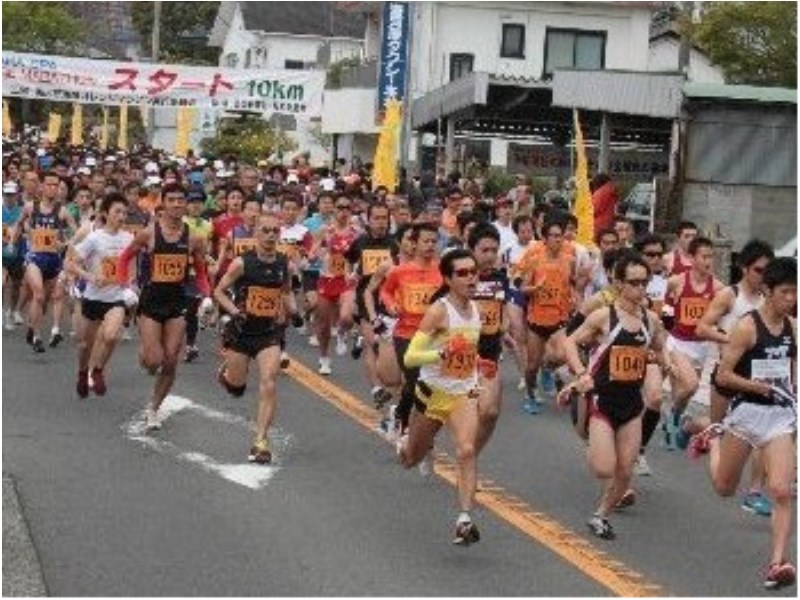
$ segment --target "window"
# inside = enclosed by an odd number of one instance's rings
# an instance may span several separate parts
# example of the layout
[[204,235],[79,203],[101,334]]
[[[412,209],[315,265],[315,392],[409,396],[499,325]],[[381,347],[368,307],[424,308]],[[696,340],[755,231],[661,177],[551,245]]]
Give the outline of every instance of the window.
[[465,76],[473,71],[474,54],[458,53],[450,54],[450,82]]
[[285,69],[290,70],[304,70],[305,66],[303,61],[294,60],[290,60],[286,59],[285,62]]
[[547,29],[545,52],[545,77],[551,77],[555,69],[562,68],[571,68],[593,70],[600,70],[604,68],[606,32],[556,29]]
[[525,26],[520,24],[503,24],[502,29],[502,40],[500,56],[503,58],[516,58],[520,59],[524,58],[525,43]]

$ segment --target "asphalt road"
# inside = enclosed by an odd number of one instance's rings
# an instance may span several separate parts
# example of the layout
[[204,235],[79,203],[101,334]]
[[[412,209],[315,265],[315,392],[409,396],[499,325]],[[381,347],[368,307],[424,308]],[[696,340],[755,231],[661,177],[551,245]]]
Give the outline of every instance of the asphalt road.
[[[325,383],[301,365],[316,368],[314,350],[293,334],[288,345],[295,363],[280,379],[274,467],[246,465],[255,380],[242,400],[229,399],[214,382],[217,358],[213,336],[201,332],[202,354],[197,363],[181,366],[162,432],[147,437],[138,426],[152,381],[136,365],[136,342],[123,342],[111,362],[108,396],[80,401],[74,395],[74,348],[70,342],[43,355],[33,355],[18,332],[3,333],[3,472],[13,477],[49,595],[70,596],[603,596],[613,595],[764,596],[760,573],[769,551],[769,520],[741,511],[738,499],[719,499],[712,491],[703,463],[664,450],[655,438],[648,458],[655,475],[636,482],[641,502],[612,519],[618,538],[609,542],[591,538],[584,527],[599,490],[586,469],[582,448],[565,415],[551,406],[535,418],[521,412],[511,364],[503,364],[506,399],[500,423],[480,462],[481,504],[475,515],[483,541],[466,549],[450,545],[456,506],[452,469],[442,454],[435,474],[427,478],[396,466],[391,446],[373,429],[379,417],[370,407],[360,365],[348,357],[334,357],[334,376]],[[450,448],[443,434],[436,451],[446,454]],[[777,593],[794,597],[795,587]]]

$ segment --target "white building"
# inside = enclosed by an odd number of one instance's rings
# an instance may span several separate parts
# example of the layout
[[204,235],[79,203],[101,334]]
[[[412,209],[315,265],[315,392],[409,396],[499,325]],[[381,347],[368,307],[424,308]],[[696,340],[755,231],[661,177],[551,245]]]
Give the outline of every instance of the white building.
[[[222,1],[209,40],[209,46],[220,48],[219,66],[227,68],[275,70],[292,69],[326,69],[332,64],[345,59],[362,58],[364,53],[365,18],[360,15],[342,11],[336,2],[254,2]],[[288,131],[298,144],[298,152],[309,151],[312,164],[325,163],[329,158],[329,150],[320,144],[321,116],[308,123],[297,122],[293,119],[275,118],[283,130]]]
[[[648,70],[658,72],[675,71],[679,70],[680,34],[673,22],[656,24],[651,30],[648,64]],[[713,64],[706,54],[694,45],[690,46],[689,67],[686,75],[689,82],[698,83],[725,84],[724,74],[721,68]]]

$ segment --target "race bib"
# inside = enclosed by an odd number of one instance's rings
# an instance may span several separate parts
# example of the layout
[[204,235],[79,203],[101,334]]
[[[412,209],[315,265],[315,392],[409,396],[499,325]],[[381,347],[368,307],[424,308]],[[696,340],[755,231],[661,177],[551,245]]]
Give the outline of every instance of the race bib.
[[366,249],[362,251],[362,274],[365,276],[370,276],[374,274],[382,264],[391,261],[391,252],[387,249]]
[[481,335],[496,335],[500,330],[502,315],[502,304],[495,300],[484,300],[476,300],[478,306],[481,319]]
[[692,327],[696,326],[705,313],[710,301],[706,298],[683,298],[680,302],[680,308],[678,318],[678,322],[682,325]]
[[2,227],[2,240],[3,244],[8,244],[11,240],[11,228],[7,225],[3,224]]
[[246,314],[259,318],[274,318],[279,314],[279,310],[282,293],[282,288],[269,288],[258,286],[252,286],[248,288],[245,308]]
[[106,257],[101,260],[100,271],[103,279],[107,280],[111,280],[115,281],[117,277],[117,271],[118,259],[115,257]]
[[240,256],[248,252],[256,249],[258,243],[255,238],[245,238],[236,240],[234,246],[234,251],[236,256]]
[[31,246],[31,250],[35,252],[53,253],[58,251],[58,233],[56,230],[44,228],[37,228],[32,230],[30,234]]
[[463,380],[468,379],[474,375],[477,359],[477,348],[473,346],[461,352],[455,353],[449,356],[442,362],[441,373],[444,377]]
[[772,385],[782,386],[786,389],[791,389],[791,358],[775,358],[773,359],[751,359],[751,378],[755,381]]
[[156,254],[152,256],[153,264],[151,281],[155,283],[180,283],[184,281],[186,276],[186,270],[188,259],[188,255],[162,254]]
[[408,284],[403,287],[403,307],[406,312],[413,314],[424,314],[427,308],[430,303],[430,299],[436,288],[428,284]]
[[558,287],[545,282],[542,287],[537,290],[535,301],[541,305],[550,306],[557,306],[559,303],[561,289]]
[[331,276],[336,277],[342,277],[346,275],[347,266],[347,262],[343,254],[336,253],[332,253],[330,256],[330,270]]
[[647,362],[647,351],[642,347],[612,346],[610,352],[609,366],[610,380],[617,382],[638,382],[643,380]]

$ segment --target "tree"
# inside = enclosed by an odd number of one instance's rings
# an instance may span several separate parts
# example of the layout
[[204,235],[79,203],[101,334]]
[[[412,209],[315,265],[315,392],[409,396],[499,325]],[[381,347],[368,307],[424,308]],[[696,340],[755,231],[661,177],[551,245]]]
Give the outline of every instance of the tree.
[[239,160],[249,164],[255,164],[259,160],[266,159],[273,154],[280,156],[297,148],[297,144],[283,132],[275,129],[266,121],[257,116],[246,114],[236,119],[224,119],[220,121],[216,137],[203,139],[200,144],[203,151],[217,156],[228,155],[235,155]]
[[694,41],[709,55],[712,62],[723,69],[729,83],[787,87],[795,88],[797,83],[797,6],[795,2],[713,2],[705,4],[700,23],[690,26]]
[[74,54],[85,40],[85,32],[80,22],[68,12],[65,2],[51,2],[7,1],[2,3],[3,43],[4,50],[50,54]]
[[[217,64],[218,50],[207,46],[208,35],[214,23],[220,2],[216,1],[186,2],[181,1],[173,2],[161,2],[162,9],[161,20],[159,58],[164,62],[195,64]],[[152,41],[154,6],[155,2],[131,2],[133,24],[142,38],[143,51],[148,55],[152,55]]]

